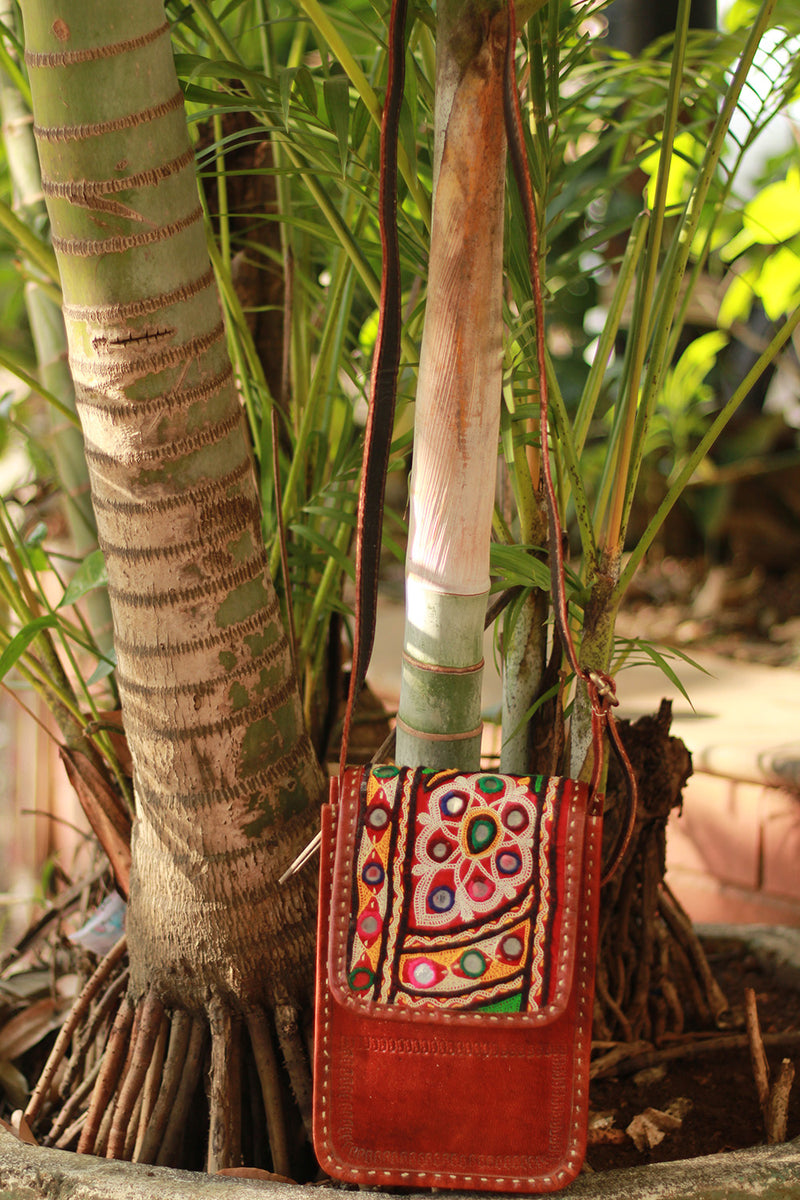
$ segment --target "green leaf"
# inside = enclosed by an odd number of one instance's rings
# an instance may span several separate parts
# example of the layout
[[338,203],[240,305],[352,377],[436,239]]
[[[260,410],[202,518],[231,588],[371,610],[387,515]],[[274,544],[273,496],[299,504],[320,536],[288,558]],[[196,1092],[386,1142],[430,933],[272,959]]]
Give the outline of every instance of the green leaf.
[[785,246],[774,249],[765,262],[756,286],[756,291],[762,301],[766,314],[771,320],[776,321],[796,306],[800,289],[800,257],[793,246]]
[[62,608],[73,604],[85,594],[98,587],[106,585],[107,579],[105,560],[102,552],[98,549],[88,555],[68,584],[63,597],[58,607]]
[[746,322],[752,307],[759,270],[755,265],[747,271],[732,278],[720,305],[718,316],[718,325],[724,329],[730,329],[737,321]]
[[800,171],[792,167],[785,178],[760,190],[746,206],[744,216],[745,227],[753,233],[754,239],[764,244],[772,244],[782,242],[800,233]]
[[295,77],[296,84],[301,97],[306,106],[312,113],[316,114],[318,110],[318,103],[317,94],[313,78],[307,67],[303,66],[298,68]]
[[[711,674],[704,667],[686,653],[675,648],[671,648],[667,651],[661,652],[652,644],[638,639],[616,638],[615,643],[626,647],[624,654],[625,658],[638,652],[660,669],[665,676],[676,688],[694,711],[694,706],[688,692],[668,660],[670,658],[677,658],[706,675]],[[632,662],[625,665],[632,666],[636,663]]]
[[350,121],[349,94],[349,85],[346,79],[339,77],[325,79],[323,86],[323,94],[329,122],[337,140],[341,170],[344,177],[349,151],[349,125]]
[[91,676],[86,683],[90,687],[110,675],[116,669],[116,657],[112,650],[110,655],[99,660],[98,664]]
[[57,622],[57,618],[53,614],[37,618],[26,625],[12,638],[0,657],[0,679],[3,679],[24,653],[30,644],[42,630],[55,626]]
[[288,130],[291,92],[292,87],[295,81],[297,72],[295,68],[283,68],[279,73],[279,89],[284,128]]
[[317,550],[321,551],[325,559],[333,559],[342,571],[344,571],[351,579],[354,575],[354,564],[351,558],[345,554],[329,539],[325,537],[315,529],[307,525],[293,523],[291,527],[292,533],[296,538],[304,540]]

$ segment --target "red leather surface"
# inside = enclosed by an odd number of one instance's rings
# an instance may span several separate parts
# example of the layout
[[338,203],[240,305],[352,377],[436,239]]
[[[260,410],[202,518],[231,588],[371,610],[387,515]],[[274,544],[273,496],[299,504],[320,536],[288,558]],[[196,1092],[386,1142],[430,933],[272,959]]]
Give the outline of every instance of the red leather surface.
[[578,1173],[584,1156],[593,989],[601,820],[596,816],[587,817],[585,854],[572,988],[565,1012],[543,1026],[520,1027],[513,1017],[486,1013],[467,1026],[399,1018],[380,1016],[378,1007],[364,1015],[336,1001],[328,984],[327,953],[332,857],[331,806],[325,806],[323,819],[315,1059],[314,1141],[320,1163],[332,1176],[360,1183],[526,1192],[552,1191],[564,1186]]

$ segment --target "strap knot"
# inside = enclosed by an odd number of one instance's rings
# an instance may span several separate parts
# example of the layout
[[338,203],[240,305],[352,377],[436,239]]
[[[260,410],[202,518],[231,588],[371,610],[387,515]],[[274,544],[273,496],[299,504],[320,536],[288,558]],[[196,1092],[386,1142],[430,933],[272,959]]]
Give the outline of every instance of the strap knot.
[[606,673],[592,669],[586,669],[583,676],[589,690],[593,704],[598,700],[601,713],[605,713],[609,708],[618,706],[619,700],[616,694],[616,684],[614,679]]

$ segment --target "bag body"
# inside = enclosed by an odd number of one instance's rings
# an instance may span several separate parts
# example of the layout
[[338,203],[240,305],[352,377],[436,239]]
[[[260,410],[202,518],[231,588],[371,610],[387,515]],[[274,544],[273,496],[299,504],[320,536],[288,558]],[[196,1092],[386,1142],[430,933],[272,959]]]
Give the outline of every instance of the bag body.
[[585,1149],[597,918],[602,803],[585,784],[571,780],[379,766],[347,769],[331,786],[331,802],[323,808],[315,1053],[314,1145],[321,1164],[332,1176],[363,1184],[543,1193],[565,1186],[579,1172]]

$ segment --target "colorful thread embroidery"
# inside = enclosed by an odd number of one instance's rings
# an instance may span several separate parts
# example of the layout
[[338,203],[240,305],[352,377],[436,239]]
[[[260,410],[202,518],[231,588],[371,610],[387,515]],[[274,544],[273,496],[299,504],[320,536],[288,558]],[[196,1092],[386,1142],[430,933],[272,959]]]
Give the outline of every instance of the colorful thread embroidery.
[[365,999],[408,1006],[427,1005],[497,1011],[530,1011],[548,1004],[548,954],[559,918],[556,900],[564,881],[564,789],[570,781],[491,774],[467,775],[383,766],[364,774],[353,863],[353,903],[348,945],[348,979],[351,992]]

